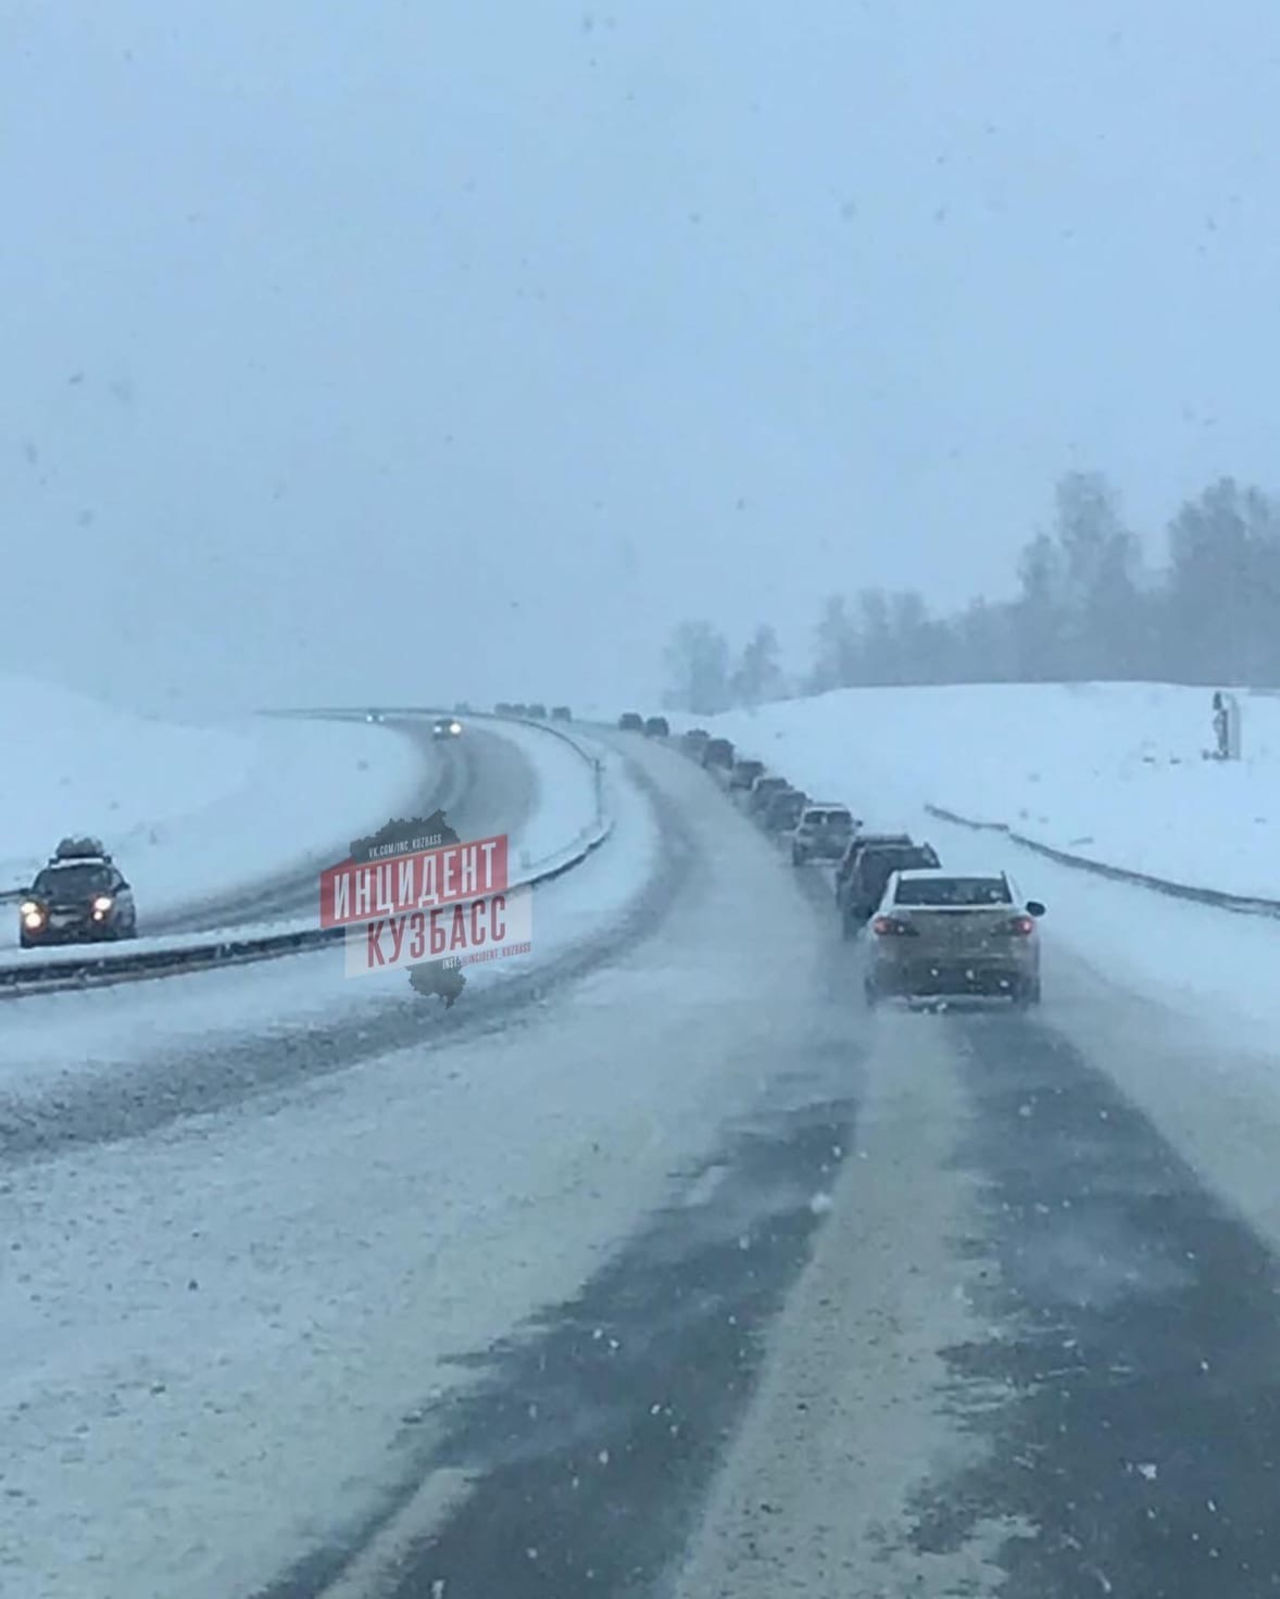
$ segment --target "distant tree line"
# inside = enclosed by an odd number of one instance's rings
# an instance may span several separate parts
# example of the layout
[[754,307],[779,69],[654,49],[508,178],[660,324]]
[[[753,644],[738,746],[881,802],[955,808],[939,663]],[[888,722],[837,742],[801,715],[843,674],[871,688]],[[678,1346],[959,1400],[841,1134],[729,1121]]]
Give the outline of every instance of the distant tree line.
[[725,636],[706,621],[690,621],[677,625],[666,650],[667,685],[666,706],[706,716],[738,706],[750,706],[786,697],[787,686],[778,658],[778,643],[774,630],[766,624],[758,626],[735,660]]
[[760,626],[735,661],[724,637],[708,622],[684,623],[674,631],[667,653],[669,705],[701,713],[841,687],[982,682],[1149,680],[1205,684],[1280,685],[1280,503],[1259,489],[1221,478],[1181,506],[1168,525],[1163,561],[1145,565],[1138,540],[1125,522],[1116,490],[1100,472],[1071,472],[1056,486],[1052,522],[1019,552],[1016,595],[1008,601],[975,600],[950,615],[932,612],[918,592],[870,589],[826,599],[816,629],[811,667],[792,684],[783,677],[773,629]]

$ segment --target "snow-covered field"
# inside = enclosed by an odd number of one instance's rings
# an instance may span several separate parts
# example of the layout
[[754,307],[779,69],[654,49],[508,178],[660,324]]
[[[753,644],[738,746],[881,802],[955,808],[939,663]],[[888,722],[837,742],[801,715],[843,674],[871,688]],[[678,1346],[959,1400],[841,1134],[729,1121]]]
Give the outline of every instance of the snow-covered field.
[[1240,763],[1205,760],[1202,753],[1212,746],[1211,691],[1164,685],[988,685],[843,691],[714,718],[716,729],[806,786],[817,797],[848,798],[867,820],[894,822],[904,803],[934,803],[974,820],[996,822],[1060,850],[1181,883],[1280,899],[1280,698],[1241,695],[1244,758]]
[[31,679],[1,678],[0,683],[0,744],[10,776],[0,793],[0,891],[25,885],[63,834],[94,834],[116,855],[133,884],[143,917],[253,884],[287,870],[342,855],[348,840],[420,798],[429,773],[421,750],[391,729],[359,722],[263,718],[210,727],[189,727],[143,718]]

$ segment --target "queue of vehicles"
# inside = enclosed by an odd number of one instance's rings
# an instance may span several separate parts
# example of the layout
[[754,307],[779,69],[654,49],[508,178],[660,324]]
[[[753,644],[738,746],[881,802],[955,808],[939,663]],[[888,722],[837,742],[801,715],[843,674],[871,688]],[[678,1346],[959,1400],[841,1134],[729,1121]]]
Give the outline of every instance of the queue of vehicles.
[[[708,771],[761,829],[787,850],[795,867],[829,866],[840,936],[864,944],[863,989],[868,1006],[889,999],[941,999],[964,996],[1004,997],[1020,1008],[1038,1005],[1042,997],[1039,922],[1046,909],[1038,900],[1026,899],[1007,871],[953,872],[946,870],[935,847],[907,832],[869,832],[846,804],[817,799],[705,728],[693,728],[674,741],[687,756]],[[631,712],[618,723],[624,729],[651,735],[650,722]]]
[[571,707],[561,704],[553,706],[549,714],[546,706],[540,702],[525,703],[500,701],[494,705],[494,715],[532,720],[548,720],[566,722],[573,720]]

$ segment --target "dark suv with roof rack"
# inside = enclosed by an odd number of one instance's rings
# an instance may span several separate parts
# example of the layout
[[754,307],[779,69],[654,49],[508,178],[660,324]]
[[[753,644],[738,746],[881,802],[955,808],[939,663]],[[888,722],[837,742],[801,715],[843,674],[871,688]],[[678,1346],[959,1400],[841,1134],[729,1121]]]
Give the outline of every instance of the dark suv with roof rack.
[[131,938],[136,936],[136,910],[132,890],[115,862],[96,838],[64,839],[21,900],[19,908],[19,940],[22,948],[55,944]]

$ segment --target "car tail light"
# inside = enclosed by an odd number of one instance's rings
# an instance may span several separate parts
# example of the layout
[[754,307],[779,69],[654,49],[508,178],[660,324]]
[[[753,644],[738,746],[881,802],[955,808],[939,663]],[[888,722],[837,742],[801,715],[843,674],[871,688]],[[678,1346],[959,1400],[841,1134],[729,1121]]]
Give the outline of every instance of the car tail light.
[[1031,935],[1035,930],[1035,920],[1028,915],[1021,915],[1013,918],[1007,925],[1007,929],[1010,933],[1021,936]]
[[910,923],[894,917],[885,915],[878,915],[873,919],[872,927],[875,934],[882,937],[895,936],[917,936],[917,930]]

